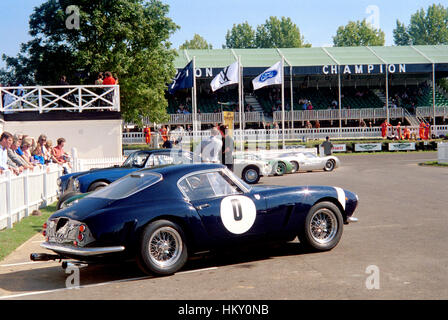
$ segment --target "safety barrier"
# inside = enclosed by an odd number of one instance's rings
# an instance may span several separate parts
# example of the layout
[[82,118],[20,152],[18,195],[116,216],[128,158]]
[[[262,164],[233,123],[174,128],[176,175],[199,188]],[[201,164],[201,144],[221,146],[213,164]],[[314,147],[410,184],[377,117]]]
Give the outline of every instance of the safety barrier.
[[62,167],[55,165],[50,165],[40,169],[36,168],[32,171],[26,170],[18,176],[9,171],[5,171],[0,177],[0,230],[6,228],[12,228],[14,223],[31,214],[33,210],[39,209],[56,200],[58,189],[57,182],[57,178],[62,175]]

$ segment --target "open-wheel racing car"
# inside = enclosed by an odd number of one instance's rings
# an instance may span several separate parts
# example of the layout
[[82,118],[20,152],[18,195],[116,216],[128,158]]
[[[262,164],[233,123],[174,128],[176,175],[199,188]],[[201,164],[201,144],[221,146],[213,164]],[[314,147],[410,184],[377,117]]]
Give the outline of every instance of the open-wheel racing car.
[[35,253],[30,256],[33,261],[73,259],[72,263],[88,263],[101,261],[134,258],[143,271],[149,274],[166,275],[172,274],[182,268],[189,257],[196,253],[246,244],[254,241],[273,240],[292,241],[297,235],[304,246],[315,251],[325,251],[334,248],[340,240],[343,232],[343,225],[357,220],[353,215],[358,203],[358,195],[338,187],[322,186],[296,186],[290,187],[268,186],[250,186],[246,184],[224,166],[219,164],[183,164],[140,170],[132,173],[97,191],[91,193],[64,209],[59,210],[48,219],[44,226],[45,241],[40,246],[55,253]]

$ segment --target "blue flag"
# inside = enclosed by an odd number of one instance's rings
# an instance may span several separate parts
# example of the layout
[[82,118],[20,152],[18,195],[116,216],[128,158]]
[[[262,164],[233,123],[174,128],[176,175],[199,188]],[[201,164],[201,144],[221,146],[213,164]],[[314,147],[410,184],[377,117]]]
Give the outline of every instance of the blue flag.
[[193,72],[193,61],[191,61],[188,64],[182,71],[178,72],[172,83],[169,86],[168,92],[171,94],[180,89],[191,88],[193,87],[193,79],[194,81]]

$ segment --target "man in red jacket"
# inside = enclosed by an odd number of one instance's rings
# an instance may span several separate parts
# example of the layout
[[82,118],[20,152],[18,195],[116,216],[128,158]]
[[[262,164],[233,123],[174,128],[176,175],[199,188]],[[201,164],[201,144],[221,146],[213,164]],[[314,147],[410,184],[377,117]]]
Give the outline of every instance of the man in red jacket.
[[105,73],[105,79],[104,79],[102,84],[105,85],[115,85],[116,83],[115,79],[112,76],[111,71],[110,73],[109,71]]

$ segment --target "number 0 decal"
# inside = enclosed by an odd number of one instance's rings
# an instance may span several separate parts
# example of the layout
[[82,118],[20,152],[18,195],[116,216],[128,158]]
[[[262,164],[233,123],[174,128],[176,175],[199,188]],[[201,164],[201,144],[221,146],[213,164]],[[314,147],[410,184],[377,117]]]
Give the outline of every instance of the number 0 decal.
[[254,203],[250,198],[243,196],[230,196],[223,199],[221,203],[220,212],[221,218],[224,225],[226,229],[232,233],[237,234],[241,234],[247,232],[251,228],[255,221],[256,215],[256,207]]

